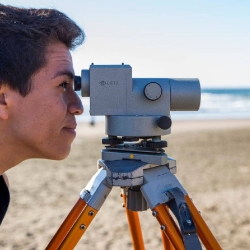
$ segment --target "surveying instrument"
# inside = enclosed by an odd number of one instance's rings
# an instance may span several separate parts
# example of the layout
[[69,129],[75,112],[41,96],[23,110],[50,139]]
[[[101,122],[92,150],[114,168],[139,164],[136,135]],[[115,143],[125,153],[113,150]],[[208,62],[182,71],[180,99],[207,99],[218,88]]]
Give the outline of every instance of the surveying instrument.
[[90,112],[91,116],[105,115],[105,126],[107,137],[101,141],[106,147],[102,151],[102,157],[98,162],[98,171],[91,179],[85,188],[81,191],[79,199],[47,247],[46,250],[69,250],[74,248],[100,209],[113,187],[117,186],[121,188],[134,250],[145,250],[139,219],[138,212],[151,208],[153,216],[157,219],[160,225],[163,246],[165,250],[195,250],[202,249],[201,241],[207,249],[216,250],[221,248],[185,190],[176,177],[176,161],[165,153],[164,149],[167,145],[167,141],[161,140],[161,136],[170,134],[172,122],[169,111],[191,111],[199,109],[201,92],[198,79],[141,78],[132,78],[132,68],[128,65],[96,65],[92,64],[88,70],[82,70],[81,77],[76,76],[74,84],[75,90],[81,90],[82,97],[90,97]]

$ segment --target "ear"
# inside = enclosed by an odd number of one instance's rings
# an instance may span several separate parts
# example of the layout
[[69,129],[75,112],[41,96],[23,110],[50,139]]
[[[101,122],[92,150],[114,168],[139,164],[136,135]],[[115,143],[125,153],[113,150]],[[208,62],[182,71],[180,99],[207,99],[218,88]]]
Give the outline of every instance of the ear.
[[0,87],[0,119],[5,120],[9,119],[8,118],[8,106],[6,100],[6,96],[9,90],[9,87],[8,87],[4,85],[3,85],[1,86]]

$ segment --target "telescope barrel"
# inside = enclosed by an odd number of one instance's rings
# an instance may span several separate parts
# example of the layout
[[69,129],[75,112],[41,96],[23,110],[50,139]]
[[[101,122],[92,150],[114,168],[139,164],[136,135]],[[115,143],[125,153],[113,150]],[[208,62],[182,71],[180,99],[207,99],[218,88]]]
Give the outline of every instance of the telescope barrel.
[[[156,78],[132,78],[131,81],[142,86],[138,88],[141,89],[141,95],[144,95],[143,90],[146,85],[153,80],[157,83],[157,82],[161,85],[162,89],[167,89],[162,85],[168,85],[170,90],[169,103],[170,101],[170,111],[196,111],[199,109],[200,105],[201,92],[200,83],[198,79],[194,78],[173,79],[169,78],[160,78],[162,79]],[[81,90],[81,95],[84,97],[90,97],[90,88],[91,90],[90,84],[97,84],[90,79],[90,70],[82,70],[81,77],[75,75],[74,84],[74,88],[77,92],[77,90]],[[98,82],[98,85],[102,84],[102,82]],[[93,91],[98,91],[95,87]],[[124,98],[128,98],[125,95]],[[97,102],[100,100],[96,100]],[[102,95],[102,93],[99,94]]]
[[173,111],[195,111],[199,110],[200,105],[201,93],[200,83],[198,79],[195,79],[190,78],[186,79],[169,79],[170,81],[171,94],[170,95],[170,110]]

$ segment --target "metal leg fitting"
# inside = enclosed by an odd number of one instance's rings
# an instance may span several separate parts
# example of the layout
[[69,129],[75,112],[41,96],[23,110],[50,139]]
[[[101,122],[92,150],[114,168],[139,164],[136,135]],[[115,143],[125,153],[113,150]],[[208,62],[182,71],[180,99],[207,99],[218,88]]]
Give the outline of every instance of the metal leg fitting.
[[194,223],[192,219],[190,211],[185,199],[183,192],[177,187],[167,191],[166,194],[170,199],[167,203],[167,204],[176,217],[179,223],[183,241],[186,250],[198,250],[202,249],[198,236],[196,232],[196,228]]

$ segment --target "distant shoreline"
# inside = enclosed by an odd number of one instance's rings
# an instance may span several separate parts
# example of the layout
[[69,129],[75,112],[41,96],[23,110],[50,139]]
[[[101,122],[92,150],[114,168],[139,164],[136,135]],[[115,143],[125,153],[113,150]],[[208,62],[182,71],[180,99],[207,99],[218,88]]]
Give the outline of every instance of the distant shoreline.
[[250,90],[250,87],[229,87],[225,86],[224,88],[224,86],[214,87],[202,87],[201,85],[201,90]]

